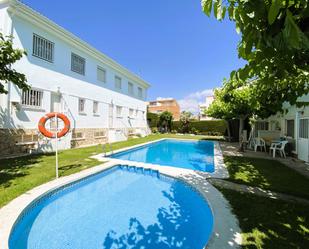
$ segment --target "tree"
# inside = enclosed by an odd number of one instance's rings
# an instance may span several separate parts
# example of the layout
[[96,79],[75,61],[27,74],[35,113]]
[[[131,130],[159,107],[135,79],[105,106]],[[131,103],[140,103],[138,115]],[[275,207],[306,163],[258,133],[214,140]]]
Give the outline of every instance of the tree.
[[30,89],[29,88],[27,84],[26,76],[23,74],[18,72],[14,69],[12,69],[12,65],[17,61],[21,59],[23,55],[26,55],[26,52],[20,49],[14,49],[13,47],[12,36],[4,37],[2,33],[0,33],[0,94],[3,93],[8,94],[7,89],[6,91],[3,83],[13,82],[12,83],[16,85],[21,89],[26,90]]
[[193,115],[191,112],[187,111],[183,111],[180,116],[180,121],[181,129],[183,133],[189,133],[190,127],[190,122]]
[[259,101],[260,105],[257,111],[261,116],[266,117],[282,110],[282,104],[287,101],[292,104],[296,104],[298,97],[309,93],[308,81],[309,73],[309,1],[305,0],[227,0],[223,2],[222,0],[202,0],[202,6],[204,11],[209,17],[213,11],[215,17],[219,20],[224,19],[227,13],[229,19],[235,22],[237,32],[241,33],[241,39],[238,45],[238,53],[239,57],[245,59],[248,63],[242,68],[231,72],[230,78],[238,83],[233,87],[240,87],[250,84]]
[[[256,110],[256,102],[253,96],[252,91],[253,87],[246,86],[239,88],[234,88],[234,85],[238,82],[234,82],[230,80],[231,81],[224,81],[223,88],[215,89],[214,94],[215,99],[213,103],[209,107],[206,112],[209,116],[220,119],[223,119],[227,121],[227,127],[229,126],[228,121],[234,119],[239,119],[240,123],[239,130],[239,137],[241,138],[244,126],[244,122],[246,118],[250,117],[255,114]],[[228,133],[230,133],[229,128],[228,128]]]
[[163,112],[159,115],[159,127],[164,129],[164,132],[167,132],[171,130],[171,126],[173,118],[173,116],[171,112],[165,111]]

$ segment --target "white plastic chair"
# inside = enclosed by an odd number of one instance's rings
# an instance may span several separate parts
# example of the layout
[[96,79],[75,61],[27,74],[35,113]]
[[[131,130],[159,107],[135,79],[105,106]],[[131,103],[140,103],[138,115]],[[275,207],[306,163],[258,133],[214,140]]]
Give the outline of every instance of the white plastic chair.
[[256,152],[258,147],[260,147],[262,152],[264,147],[264,151],[266,152],[266,143],[264,139],[257,137],[259,138],[254,138],[254,143],[253,141],[254,147],[254,151]]
[[285,149],[285,147],[288,142],[289,141],[281,141],[283,142],[276,143],[272,143],[270,147],[270,155],[272,150],[273,152],[273,156],[275,159],[276,151],[280,151],[279,152],[281,156],[282,157],[286,158]]

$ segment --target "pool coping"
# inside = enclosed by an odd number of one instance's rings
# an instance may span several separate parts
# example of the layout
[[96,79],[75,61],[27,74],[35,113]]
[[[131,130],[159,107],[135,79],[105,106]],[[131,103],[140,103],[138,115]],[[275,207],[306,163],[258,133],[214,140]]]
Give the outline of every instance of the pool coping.
[[[136,161],[123,160],[109,157],[111,155],[119,153],[124,152],[141,147],[155,143],[166,140],[192,141],[199,141],[195,139],[172,138],[163,138],[152,141],[124,148],[116,150],[112,152],[102,153],[91,157],[99,161],[104,162],[114,162],[119,164],[132,165],[148,165],[158,170],[160,166],[161,167],[170,168],[177,168],[177,166],[160,165],[158,164],[144,163]],[[206,178],[217,178],[224,179],[229,177],[228,171],[224,163],[223,154],[220,145],[219,141],[208,140],[204,141],[210,141],[214,143],[214,172],[210,173],[211,172],[206,172],[198,171],[204,174]],[[196,170],[180,168],[183,170],[187,171],[196,171]]]
[[[195,171],[186,169],[171,167],[159,166],[140,163],[131,162],[130,166],[147,168],[160,171],[159,173],[173,178],[181,180],[193,187],[207,200],[208,204],[212,211],[214,218],[214,224],[212,234],[210,240],[205,248],[210,249],[221,248],[238,248],[241,243],[241,231],[236,216],[232,213],[230,205],[220,192],[207,181],[205,172]],[[24,209],[28,207],[34,201],[40,198],[49,192],[67,185],[84,178],[119,165],[119,162],[112,160],[105,163],[82,171],[74,174],[56,179],[41,185],[30,190],[13,200],[5,206],[0,209],[0,248],[9,249],[8,245],[10,233],[15,223]]]

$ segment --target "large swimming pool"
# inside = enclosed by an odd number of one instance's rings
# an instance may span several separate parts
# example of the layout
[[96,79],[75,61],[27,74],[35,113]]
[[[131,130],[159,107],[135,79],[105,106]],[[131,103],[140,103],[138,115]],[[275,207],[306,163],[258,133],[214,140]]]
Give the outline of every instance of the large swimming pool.
[[117,166],[109,170],[94,175],[65,187],[53,191],[31,204],[22,214],[14,227],[10,237],[9,244],[9,249],[112,249],[120,248],[171,249],[181,248],[200,249],[206,245],[211,235],[213,223],[213,216],[211,210],[206,201],[200,194],[183,182],[161,175],[156,171],[121,166]]
[[111,155],[113,156],[110,157],[125,160],[140,162],[155,164],[170,166],[183,168],[202,171],[211,173],[214,172],[214,142],[210,141],[190,141],[180,140],[166,139],[133,149]]

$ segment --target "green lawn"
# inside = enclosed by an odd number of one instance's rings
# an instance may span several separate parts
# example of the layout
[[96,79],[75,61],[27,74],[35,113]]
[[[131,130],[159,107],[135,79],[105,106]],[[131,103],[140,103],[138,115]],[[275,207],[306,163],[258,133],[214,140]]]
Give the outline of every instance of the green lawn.
[[233,156],[226,156],[224,160],[230,175],[229,181],[242,184],[259,187],[265,189],[290,194],[297,196],[302,197],[309,199],[309,179],[279,162],[274,160],[254,158],[250,158]]
[[297,203],[293,203],[256,196],[252,194],[246,194],[237,192],[232,190],[221,189],[220,190],[229,201],[235,214],[238,218],[240,227],[242,231],[243,244],[241,248],[250,249],[274,248],[283,249],[290,249],[294,248],[301,249],[309,248],[309,206]]
[[[0,160],[0,208],[11,200],[31,189],[39,185],[49,181],[55,178],[55,158],[53,154],[47,155],[34,155],[10,159],[6,159]],[[65,176],[94,166],[100,164],[97,160],[88,158],[91,156],[103,152],[101,146],[91,146],[91,147],[67,150],[59,152],[59,176]],[[144,138],[129,139],[128,141],[113,143],[113,149],[115,150],[126,147],[166,137],[175,138],[198,139],[222,139],[219,137],[193,136],[161,135],[151,135]]]

